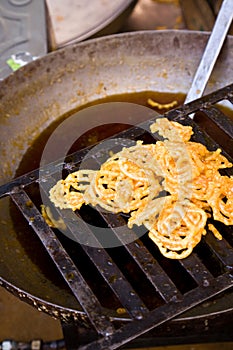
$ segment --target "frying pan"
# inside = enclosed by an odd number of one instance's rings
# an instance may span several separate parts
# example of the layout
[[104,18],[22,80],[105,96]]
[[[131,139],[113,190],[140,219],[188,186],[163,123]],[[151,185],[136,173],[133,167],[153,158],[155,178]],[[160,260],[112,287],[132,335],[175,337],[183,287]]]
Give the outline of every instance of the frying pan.
[[[192,80],[209,37],[209,33],[197,32],[168,30],[166,31],[146,31],[120,34],[91,40],[67,47],[58,51],[51,53],[31,63],[17,71],[0,83],[0,111],[1,159],[0,176],[2,184],[13,178],[24,154],[38,136],[49,126],[63,115],[81,106],[98,99],[117,94],[146,91],[185,93],[189,90]],[[80,307],[59,276],[56,270],[38,242],[30,235],[30,229],[24,232],[19,230],[17,223],[12,220],[12,209],[7,198],[0,201],[0,281],[3,286],[16,295],[41,310],[64,320],[71,319],[85,322],[85,316],[82,312]],[[229,36],[226,41],[210,79],[205,93],[216,90],[232,82],[233,70],[233,38]],[[113,317],[118,317],[111,309]]]

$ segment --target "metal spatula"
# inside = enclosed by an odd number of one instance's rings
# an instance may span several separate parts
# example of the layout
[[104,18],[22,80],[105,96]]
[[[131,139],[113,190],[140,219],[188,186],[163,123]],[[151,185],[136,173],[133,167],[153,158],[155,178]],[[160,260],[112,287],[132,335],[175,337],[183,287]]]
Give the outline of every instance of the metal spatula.
[[[214,26],[210,36],[208,42],[201,60],[197,70],[194,77],[191,87],[186,97],[185,104],[202,96],[216,61],[220,52],[233,18],[233,0],[223,0],[223,2],[219,12]],[[190,117],[194,117],[191,114]]]

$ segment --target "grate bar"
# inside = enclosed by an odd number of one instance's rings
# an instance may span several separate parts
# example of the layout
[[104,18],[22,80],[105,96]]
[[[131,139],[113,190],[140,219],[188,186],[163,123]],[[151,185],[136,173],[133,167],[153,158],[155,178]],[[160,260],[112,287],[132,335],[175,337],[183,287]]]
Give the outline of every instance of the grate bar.
[[21,176],[17,178],[12,180],[7,183],[0,186],[0,198],[2,198],[5,196],[10,194],[16,188],[23,188],[23,187],[31,184],[38,180],[39,176],[39,169],[36,169],[27,174]]
[[211,274],[197,256],[194,252],[186,258],[182,260],[180,260],[181,265],[186,269],[193,278],[198,285],[207,285],[213,278],[212,274]]
[[233,276],[227,273],[211,281],[208,286],[200,286],[185,294],[182,302],[171,303],[161,306],[150,312],[147,318],[141,321],[134,321],[128,324],[127,324],[110,336],[106,338],[102,338],[96,341],[80,347],[79,350],[102,350],[104,349],[113,350],[131,341],[158,326],[204,301],[232,287],[233,285]]
[[222,111],[215,107],[207,107],[209,108],[204,108],[200,110],[205,113],[208,117],[210,119],[222,130],[231,138],[233,138],[233,120],[222,112]]
[[[144,245],[139,241],[136,233],[132,230],[127,227],[126,223],[123,218],[119,215],[114,214],[103,211],[98,211],[101,216],[112,229],[116,236],[119,240],[123,244],[130,255],[137,264],[141,270],[147,278],[159,293],[162,298],[167,302],[181,298],[181,295],[175,285],[158,263],[153,257]],[[103,161],[102,157],[98,156],[92,156],[93,160],[100,165]],[[123,230],[118,230],[119,227],[123,227]]]
[[111,288],[124,307],[133,318],[140,319],[144,317],[148,313],[148,309],[135,291],[122,274],[113,261],[108,255],[104,249],[100,249],[92,248],[86,246],[84,249],[88,256],[94,263],[98,268],[105,280]]
[[[146,307],[143,302],[121,272],[113,262],[113,261],[104,248],[102,248],[100,244],[91,231],[80,217],[78,228],[78,235],[82,234],[84,236],[88,237],[88,241],[87,244],[82,244],[82,248],[88,256],[98,269],[101,274],[121,303],[126,309],[133,318],[141,318],[149,311]],[[66,215],[66,219],[65,223],[69,229],[69,233],[73,236],[77,236],[77,217],[75,213],[69,211]],[[67,223],[72,221],[72,217],[75,217],[74,225]],[[88,246],[89,242],[92,246]]]
[[222,240],[218,240],[211,234],[207,234],[206,238],[205,239],[206,243],[208,244],[210,248],[213,252],[223,264],[227,267],[233,268],[233,252],[232,248],[228,242],[223,238]]
[[124,227],[124,231],[120,233],[114,229],[124,224],[125,223],[121,217],[110,213],[101,212],[100,214],[108,223],[118,238],[125,246],[125,248],[147,278],[159,293],[162,298],[167,302],[177,300],[182,297],[175,285],[162,268],[147,249],[138,238],[137,234],[133,230],[129,229],[125,224]]
[[[56,265],[59,271],[84,310],[98,333],[104,335],[111,334],[114,330],[113,326],[106,316],[104,316],[102,308],[99,302],[87,284],[67,253],[62,246],[54,233],[45,222],[39,211],[32,202],[28,195],[22,190],[20,190],[14,193],[11,193],[11,197],[14,202],[32,227]],[[101,313],[104,317],[99,317]]]
[[[96,237],[94,233],[96,228],[98,233],[102,230],[100,228],[89,225],[81,218],[79,214],[69,210],[64,213],[57,208],[55,210],[64,221],[66,226],[66,234],[68,237],[81,244],[82,248],[97,268],[100,273],[111,289],[117,297],[123,306],[133,318],[140,319],[149,311],[138,295],[113,261],[107,252],[102,246],[100,241]],[[54,182],[52,178],[46,183],[41,186],[46,196],[46,188],[51,188],[51,182]]]
[[223,100],[229,99],[230,101],[230,97],[232,97],[233,84],[230,84],[202,97],[197,99],[196,100],[182,106],[182,109],[185,111],[183,112],[188,111],[187,115],[188,114],[195,112],[199,110],[200,110],[200,105],[210,106],[211,104],[215,104],[220,101]]
[[181,294],[178,290],[175,285],[162,268],[145,247],[140,241],[129,244],[126,249],[135,260],[137,264],[141,269],[158,292],[165,302],[168,302],[181,299]]

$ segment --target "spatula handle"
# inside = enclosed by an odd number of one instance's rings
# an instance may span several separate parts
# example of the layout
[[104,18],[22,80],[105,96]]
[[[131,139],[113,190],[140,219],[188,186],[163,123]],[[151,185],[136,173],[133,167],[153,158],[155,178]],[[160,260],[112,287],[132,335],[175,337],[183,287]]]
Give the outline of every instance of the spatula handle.
[[233,0],[224,0],[221,7],[206,47],[203,55],[196,72],[190,89],[186,97],[185,104],[202,96],[216,61],[219,54],[232,21],[233,17]]

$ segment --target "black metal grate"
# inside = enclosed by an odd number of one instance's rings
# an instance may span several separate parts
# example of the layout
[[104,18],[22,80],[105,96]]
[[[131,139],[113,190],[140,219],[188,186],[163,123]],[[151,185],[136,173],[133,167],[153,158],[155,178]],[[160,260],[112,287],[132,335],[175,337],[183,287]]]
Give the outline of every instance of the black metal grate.
[[[29,185],[43,181],[44,187],[50,188],[54,181],[53,177],[57,172],[55,164],[51,164],[40,171],[43,175],[39,180],[39,171],[35,170],[0,187],[0,197],[10,196],[39,238],[63,277],[86,314],[90,323],[98,335],[98,339],[80,347],[81,350],[116,349],[139,336],[204,301],[230,288],[233,284],[233,239],[227,239],[233,232],[232,227],[221,226],[223,240],[219,241],[208,234],[189,257],[180,261],[170,261],[162,257],[151,242],[144,236],[139,239],[136,231],[126,228],[122,237],[115,228],[125,221],[123,216],[97,212],[101,219],[111,230],[113,236],[118,240],[124,242],[124,235],[132,238],[131,243],[122,246],[115,251],[110,249],[94,248],[87,245],[81,245],[86,257],[96,267],[104,282],[116,297],[121,308],[125,308],[128,322],[117,325],[103,306],[92,287],[88,284],[85,278],[56,234],[45,222],[40,212],[32,201],[27,192]],[[194,132],[193,140],[204,144],[210,149],[216,149],[220,145],[187,115],[200,111],[223,132],[231,143],[233,138],[233,120],[229,119],[215,104],[226,99],[233,104],[233,84],[195,101],[166,113],[166,117],[186,125],[192,125]],[[152,121],[147,121],[140,126],[120,133],[120,137],[135,139],[143,138]],[[77,167],[88,150],[86,149],[68,156],[63,166],[67,169]],[[94,241],[98,239],[84,221],[80,221],[79,230],[84,237],[88,234]],[[65,214],[69,216],[68,227],[70,234],[74,234],[73,216],[80,215],[69,211]],[[105,150],[91,157],[97,164],[101,163]],[[232,161],[232,155],[224,149],[223,153]],[[213,269],[208,261],[214,261]],[[130,272],[133,265],[133,276]],[[145,286],[146,293],[142,292]],[[121,258],[116,258],[119,253]],[[145,285],[139,281],[145,281]]]

